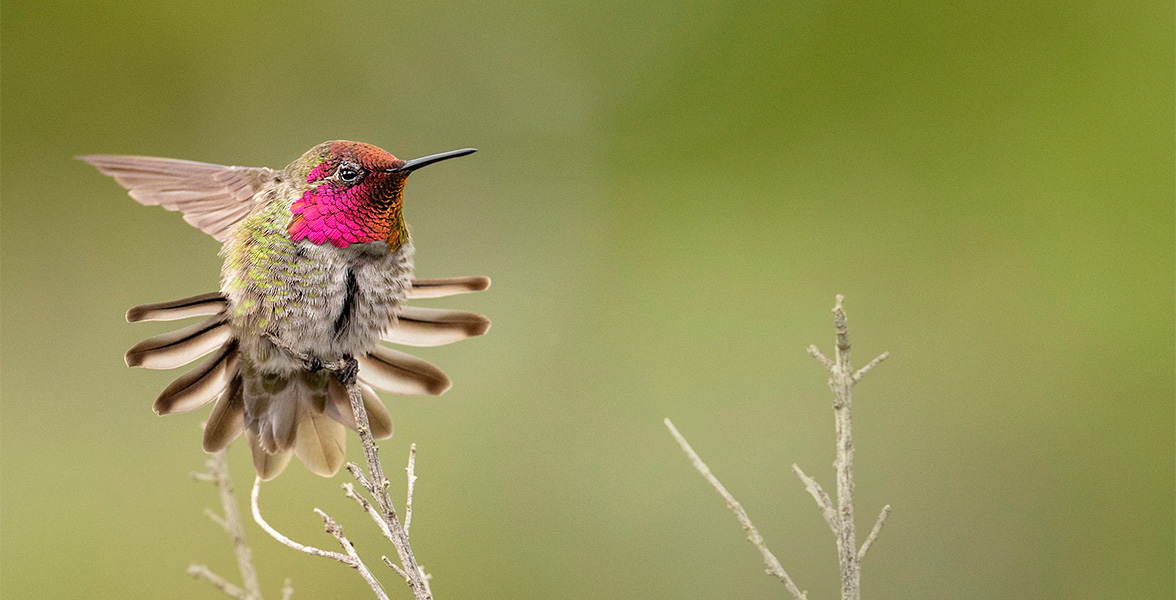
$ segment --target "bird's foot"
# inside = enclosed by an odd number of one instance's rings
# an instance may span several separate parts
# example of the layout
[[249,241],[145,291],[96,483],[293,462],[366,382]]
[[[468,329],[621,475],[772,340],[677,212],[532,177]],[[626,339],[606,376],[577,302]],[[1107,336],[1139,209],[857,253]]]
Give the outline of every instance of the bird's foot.
[[359,368],[358,361],[352,355],[348,354],[343,356],[341,363],[342,368],[336,374],[342,384],[349,387],[355,384]]
[[304,360],[304,369],[312,373],[315,373],[323,369],[325,365],[321,357],[313,353],[309,353]]

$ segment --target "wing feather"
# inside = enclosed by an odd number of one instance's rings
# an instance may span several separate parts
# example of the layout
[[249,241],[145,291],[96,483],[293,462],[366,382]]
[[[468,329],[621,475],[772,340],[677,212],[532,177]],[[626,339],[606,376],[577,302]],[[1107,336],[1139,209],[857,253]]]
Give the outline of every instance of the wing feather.
[[255,195],[262,187],[278,178],[278,172],[268,168],[227,166],[184,160],[153,157],[118,155],[90,155],[76,157],[96,167],[102,173],[112,177],[129,192],[130,196],[142,204],[150,206],[159,205],[168,210],[182,212],[186,221],[222,242],[228,239],[234,225],[244,219],[252,209]]

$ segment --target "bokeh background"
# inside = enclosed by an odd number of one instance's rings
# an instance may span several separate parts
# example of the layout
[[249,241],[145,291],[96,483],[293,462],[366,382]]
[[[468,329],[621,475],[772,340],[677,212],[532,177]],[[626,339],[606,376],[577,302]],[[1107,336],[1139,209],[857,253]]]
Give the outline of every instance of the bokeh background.
[[[430,303],[481,311],[495,320],[487,337],[418,353],[446,369],[457,384],[444,398],[388,398],[398,434],[382,447],[390,473],[399,473],[411,441],[420,447],[413,543],[439,598],[777,598],[785,595],[715,492],[692,470],[660,421],[670,416],[746,508],[784,565],[813,599],[837,597],[834,541],[789,466],[795,461],[833,488],[831,395],[807,345],[831,349],[833,295],[845,293],[858,363],[888,349],[893,357],[856,389],[857,505],[863,530],[886,502],[894,512],[864,566],[863,589],[870,598],[1173,598],[1174,550],[1174,22],[1171,2],[571,2],[80,2],[4,0],[2,14],[2,411],[0,415],[0,590],[5,598],[219,598],[210,587],[183,574],[193,560],[237,580],[228,540],[200,511],[218,503],[214,490],[187,477],[202,466],[198,413],[158,419],[150,403],[176,373],[125,369],[122,351],[169,324],[125,324],[126,307],[210,291],[218,285],[217,244],[170,212],[142,207],[73,155],[123,152],[279,168],[319,141],[342,138],[372,142],[406,158],[471,145],[480,153],[414,175],[405,200],[422,276],[490,275],[491,291]],[[372,564],[391,549],[331,482],[294,465],[261,498],[271,522],[299,541],[332,547],[312,507],[338,517]],[[263,589],[273,598],[288,575],[299,598],[370,597],[353,571],[279,546],[248,522]],[[246,448],[229,452],[241,491],[252,481]],[[395,598],[409,596],[389,572],[379,571]]]

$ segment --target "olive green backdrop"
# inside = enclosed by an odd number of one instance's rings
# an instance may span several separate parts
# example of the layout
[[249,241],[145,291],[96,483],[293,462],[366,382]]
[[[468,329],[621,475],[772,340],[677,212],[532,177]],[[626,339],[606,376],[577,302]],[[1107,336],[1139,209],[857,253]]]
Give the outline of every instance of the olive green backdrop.
[[[845,292],[858,362],[888,349],[893,356],[855,391],[859,526],[866,530],[884,502],[894,513],[863,567],[867,598],[1173,598],[1174,591],[1174,22],[1171,2],[675,2],[159,3],[5,1],[2,8],[2,412],[0,416],[0,584],[4,598],[219,598],[210,587],[183,574],[193,560],[237,580],[228,540],[200,511],[218,503],[213,488],[187,479],[203,462],[198,425],[205,412],[158,419],[150,402],[177,373],[126,369],[122,351],[168,324],[125,324],[126,307],[210,291],[218,285],[217,244],[170,212],[138,206],[118,186],[71,156],[88,153],[130,153],[279,168],[319,141],[342,138],[372,142],[406,158],[471,145],[481,152],[414,175],[405,204],[423,277],[489,274],[490,292],[430,303],[485,312],[495,323],[487,337],[419,352],[451,374],[456,387],[442,398],[388,398],[398,434],[381,446],[390,472],[400,474],[410,441],[420,446],[413,537],[438,598],[784,598],[719,496],[692,470],[660,421],[669,415],[747,509],[782,562],[814,600],[837,597],[833,538],[788,465],[796,461],[832,489],[832,416],[823,371],[803,350],[812,343],[831,349],[833,295]],[[295,464],[262,494],[270,521],[299,541],[333,547],[312,507],[337,516],[397,599],[409,596],[377,559],[392,550],[338,488]],[[355,572],[279,545],[247,523],[267,598],[290,576],[298,599],[371,596]],[[235,444],[229,457],[241,491],[251,482],[247,450]]]

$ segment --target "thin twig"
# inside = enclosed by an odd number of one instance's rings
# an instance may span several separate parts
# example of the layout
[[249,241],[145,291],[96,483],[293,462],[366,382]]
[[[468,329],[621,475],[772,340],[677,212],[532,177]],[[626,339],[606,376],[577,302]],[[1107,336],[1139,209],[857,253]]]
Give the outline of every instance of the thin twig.
[[865,366],[854,373],[852,377],[854,384],[858,383],[867,373],[889,356],[889,352],[883,352],[883,353],[871,361]]
[[407,477],[407,493],[405,509],[404,531],[406,536],[408,536],[412,517],[412,502],[415,482],[417,478],[414,473],[416,452],[416,446],[413,442],[410,446],[410,450],[408,462],[406,469]]
[[406,580],[416,600],[432,600],[430,588],[422,577],[407,535],[401,525],[388,493],[390,483],[386,478],[375,441],[371,434],[369,422],[359,386],[354,381],[347,387],[367,463],[372,493],[390,533],[390,538],[397,551],[403,569],[408,575]]
[[866,553],[878,536],[889,514],[891,508],[888,503],[881,511],[871,532],[860,548],[857,555],[859,566]]
[[389,600],[381,585],[358,555],[353,545],[344,534],[341,526],[322,510],[317,508],[313,510],[323,519],[326,531],[336,538],[352,561],[350,565],[358,571],[363,579],[367,582],[379,600]]
[[205,508],[203,512],[204,515],[231,535],[232,533],[230,527],[223,517],[217,514],[209,508]]
[[245,591],[210,570],[207,566],[194,563],[187,568],[187,573],[195,578],[205,580],[211,584],[224,594],[237,600],[250,600]]
[[810,345],[807,350],[810,355],[811,355],[823,364],[828,370],[832,371],[834,368],[834,362],[827,357],[814,345]]
[[404,571],[400,566],[396,564],[390,559],[385,555],[381,557],[384,563],[390,568],[399,576],[407,582],[409,579],[408,575]]
[[255,522],[272,537],[279,542],[293,549],[312,555],[331,559],[353,567],[350,556],[336,552],[324,550],[312,546],[308,546],[294,541],[277,531],[262,517],[259,506],[259,495],[261,480],[259,476],[255,480],[251,495],[251,502],[252,512]]
[[792,469],[805,485],[807,490],[817,503],[825,520],[830,527],[835,535],[838,529],[836,509],[833,507],[831,499],[816,480],[808,476],[800,469],[798,465],[793,464]]
[[282,600],[291,600],[294,593],[291,580],[289,577],[284,580],[283,586],[281,590],[282,594]]
[[351,475],[370,493],[374,493],[374,489],[371,483],[370,483],[360,467],[354,463],[349,462],[345,464],[345,466]]
[[759,549],[768,568],[767,572],[781,580],[796,600],[802,600],[806,598],[805,593],[799,590],[778,560],[767,547],[762,537],[740,504],[710,470],[668,418],[663,421],[697,471],[713,486],[724,499],[729,507],[735,514],[744,529],[748,534],[748,539]]
[[216,484],[216,479],[212,474],[204,472],[190,472],[189,475],[192,480],[199,482],[209,483]]
[[353,485],[345,482],[342,486],[345,492],[345,496],[356,501],[365,512],[370,516],[380,529],[384,536],[391,541],[392,539],[391,534],[381,516],[367,499],[358,494],[355,490]]

